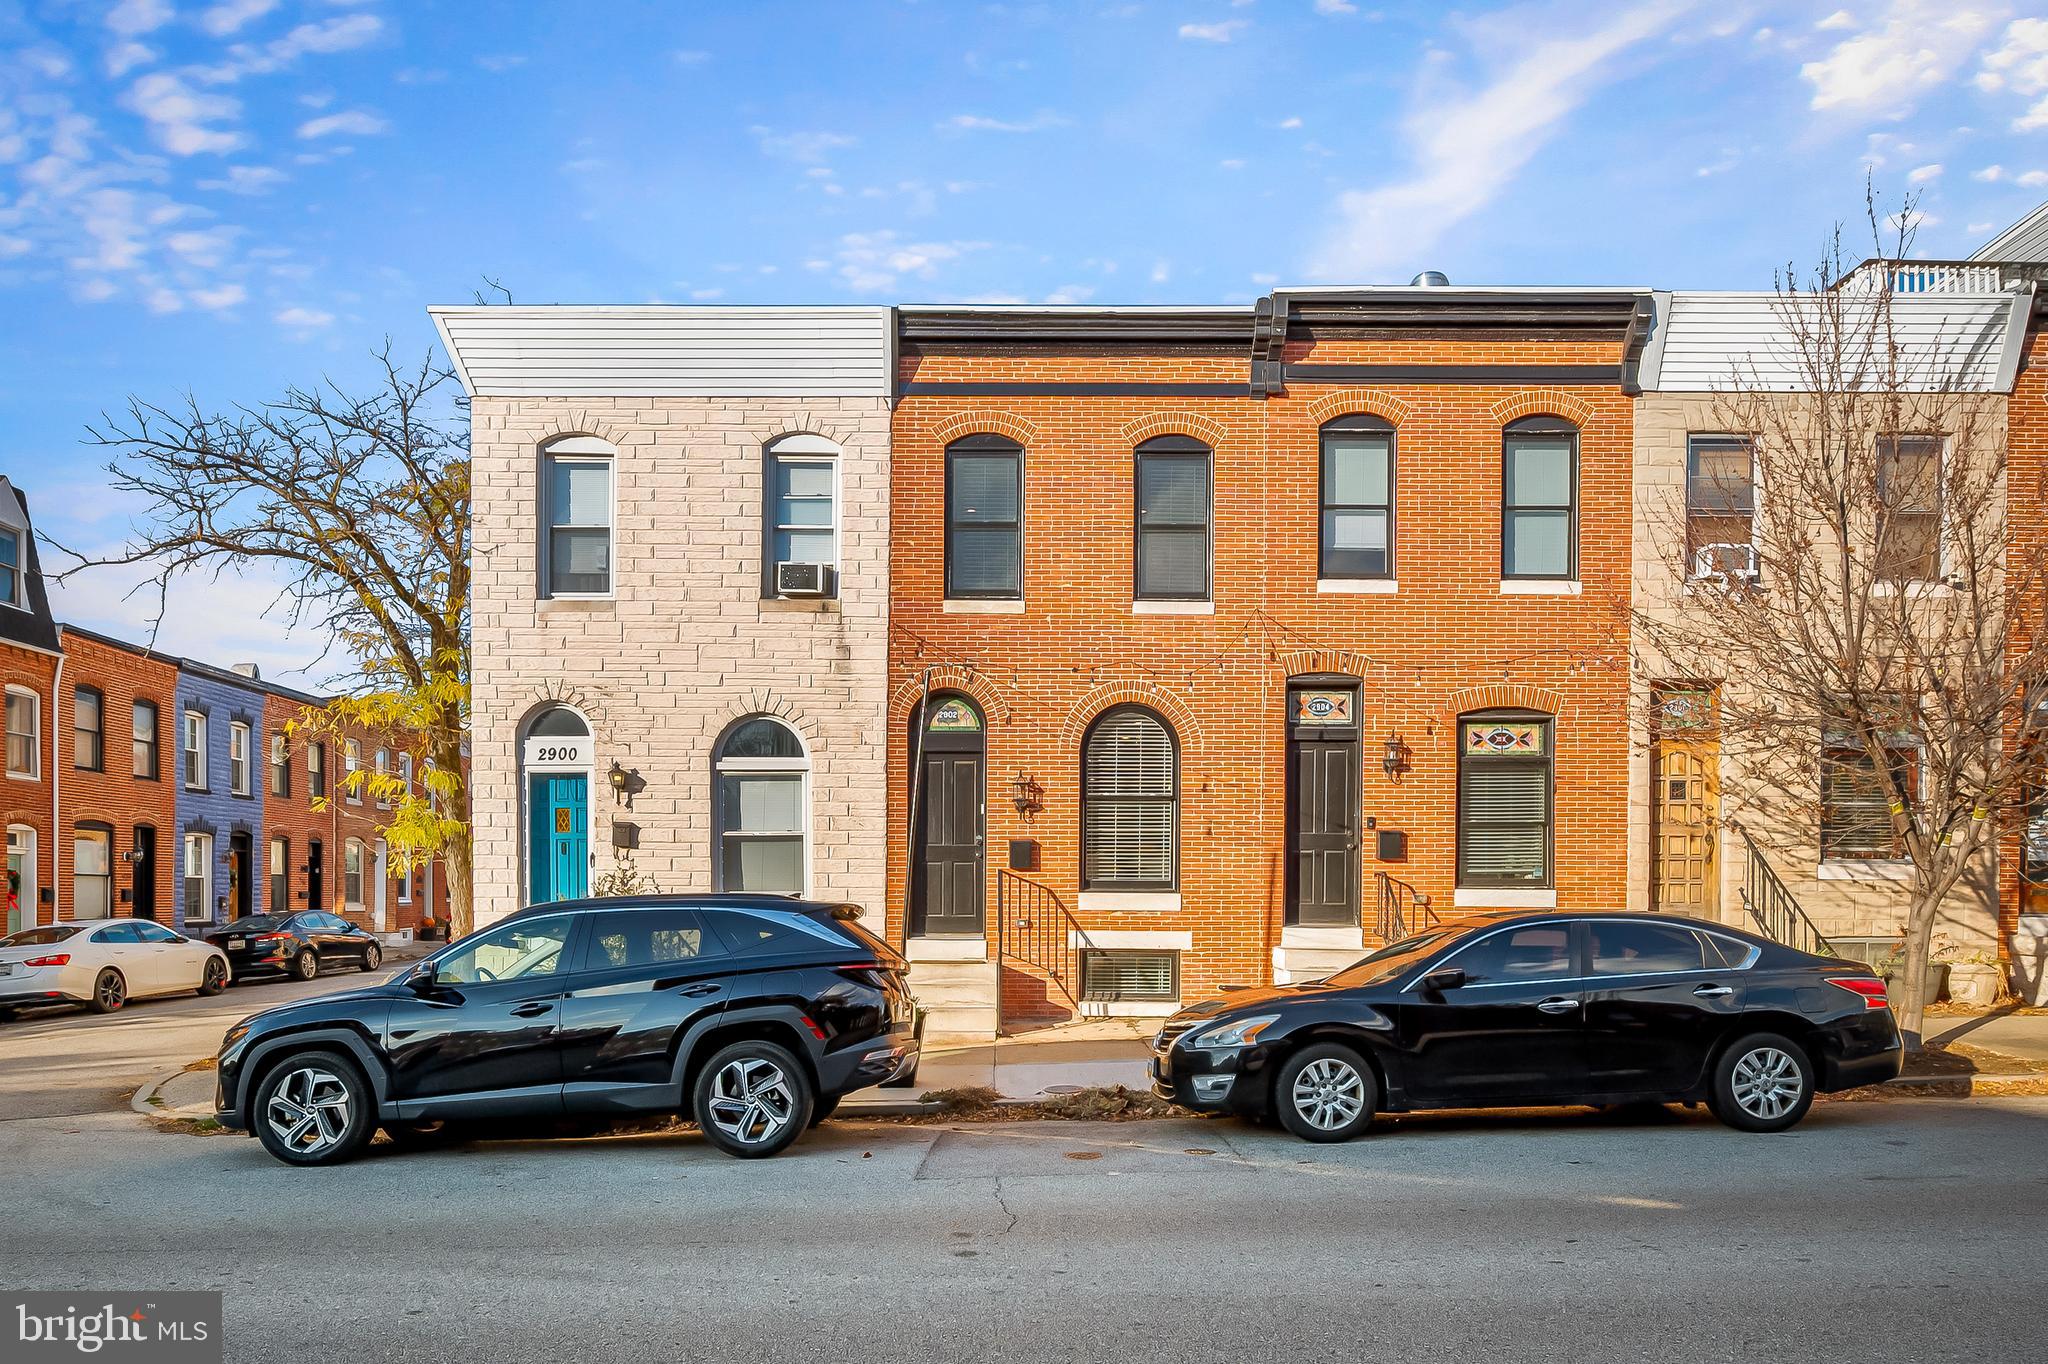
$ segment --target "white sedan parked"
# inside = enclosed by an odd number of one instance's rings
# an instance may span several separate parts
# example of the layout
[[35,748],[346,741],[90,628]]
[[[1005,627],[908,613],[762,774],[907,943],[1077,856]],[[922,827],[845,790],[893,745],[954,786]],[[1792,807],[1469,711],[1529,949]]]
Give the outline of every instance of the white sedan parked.
[[188,938],[149,920],[123,918],[66,922],[22,930],[0,939],[0,1014],[11,1014],[17,1007],[73,1002],[99,1014],[120,1009],[129,1000],[191,991],[210,996],[222,991],[230,979],[227,958],[220,949]]

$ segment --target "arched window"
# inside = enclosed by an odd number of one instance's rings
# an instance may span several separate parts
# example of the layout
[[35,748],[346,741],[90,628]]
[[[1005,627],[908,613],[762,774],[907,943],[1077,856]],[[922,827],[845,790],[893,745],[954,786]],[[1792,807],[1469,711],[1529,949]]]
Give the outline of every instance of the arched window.
[[719,890],[803,895],[808,888],[808,757],[797,734],[781,720],[758,715],[735,723],[722,738],[716,756],[717,880]]
[[1533,416],[1511,423],[1503,432],[1503,484],[1502,579],[1572,580],[1577,576],[1578,427],[1556,416]]
[[591,733],[588,724],[578,713],[565,707],[555,706],[539,714],[528,727],[528,734],[532,737],[586,737]]
[[545,597],[605,597],[613,592],[615,476],[616,450],[607,442],[593,436],[563,436],[543,447],[543,517],[546,539],[543,549],[540,594]]
[[1363,414],[1341,417],[1323,426],[1321,435],[1319,579],[1392,579],[1395,575],[1394,501],[1394,427],[1382,418]]
[[950,599],[1016,599],[1022,597],[1022,448],[1008,437],[976,434],[951,443],[946,450],[945,596]]
[[1082,740],[1083,887],[1101,890],[1169,890],[1177,888],[1178,780],[1177,750],[1173,732],[1157,714],[1139,706],[1117,706],[1097,717]]
[[1460,888],[1541,889],[1550,887],[1553,837],[1553,717],[1534,711],[1496,711],[1459,717],[1457,884]]
[[765,595],[771,597],[824,597],[837,595],[839,503],[838,446],[820,435],[798,434],[781,437],[767,446],[765,480]]
[[1135,450],[1135,599],[1140,600],[1208,600],[1210,593],[1212,490],[1211,450],[1199,441],[1186,436],[1162,436],[1145,442]]

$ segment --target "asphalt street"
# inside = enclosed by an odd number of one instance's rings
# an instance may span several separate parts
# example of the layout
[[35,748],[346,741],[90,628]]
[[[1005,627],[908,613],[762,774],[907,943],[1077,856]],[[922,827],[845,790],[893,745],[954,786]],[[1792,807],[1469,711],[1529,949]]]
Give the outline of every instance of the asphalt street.
[[1043,1361],[1454,1360],[2006,1361],[2035,1355],[2048,1284],[2048,1100],[1913,1101],[1822,1105],[1790,1135],[1743,1136],[1693,1112],[1626,1118],[1577,1112],[1437,1116],[1396,1122],[1351,1145],[1313,1148],[1275,1131],[1222,1121],[933,1127],[833,1121],[774,1161],[734,1162],[690,1134],[565,1140],[503,1139],[413,1155],[378,1146],[361,1162],[319,1171],[281,1167],[244,1137],[163,1135],[126,1110],[0,1123],[0,1276],[20,1288],[224,1288],[229,1359],[412,1361]]

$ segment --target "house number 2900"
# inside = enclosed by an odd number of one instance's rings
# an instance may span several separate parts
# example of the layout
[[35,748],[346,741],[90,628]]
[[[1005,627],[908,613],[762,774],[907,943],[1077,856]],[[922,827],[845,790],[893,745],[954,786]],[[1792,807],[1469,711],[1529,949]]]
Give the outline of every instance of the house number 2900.
[[565,746],[541,746],[536,751],[534,760],[538,762],[568,762],[575,761],[579,755],[573,747]]

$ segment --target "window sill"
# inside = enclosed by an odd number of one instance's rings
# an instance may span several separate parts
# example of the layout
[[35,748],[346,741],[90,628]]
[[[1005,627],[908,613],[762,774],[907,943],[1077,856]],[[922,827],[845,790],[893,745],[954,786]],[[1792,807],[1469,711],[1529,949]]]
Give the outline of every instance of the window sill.
[[1398,591],[1398,579],[1340,579],[1318,578],[1315,590],[1320,594],[1395,595]]
[[612,594],[582,596],[552,596],[537,598],[536,605],[540,614],[587,612],[616,606],[617,597]]
[[1821,881],[1886,883],[1911,881],[1914,866],[1910,859],[1866,859],[1840,859],[1823,861],[1817,866],[1816,879]]
[[16,781],[31,782],[40,781],[39,773],[23,773],[7,772],[7,779]]
[[941,601],[942,614],[975,615],[1023,615],[1027,606],[1022,598],[962,599],[948,598]]
[[1121,949],[1143,949],[1192,951],[1192,933],[1188,931],[1158,930],[1069,930],[1069,946],[1074,948],[1114,950]]
[[1126,891],[1084,890],[1079,893],[1077,908],[1083,911],[1100,912],[1171,912],[1181,910],[1181,894],[1177,891]]
[[1213,616],[1215,612],[1214,601],[1148,600],[1135,600],[1132,604],[1132,612],[1136,615],[1188,616]]
[[1558,907],[1555,888],[1539,889],[1485,888],[1457,888],[1454,893],[1454,908],[1551,909]]
[[1499,593],[1503,595],[1575,596],[1582,594],[1582,584],[1576,580],[1520,579],[1502,579],[1499,584]]
[[830,614],[840,612],[840,602],[836,596],[807,597],[776,597],[761,597],[760,606],[764,612],[775,614]]

